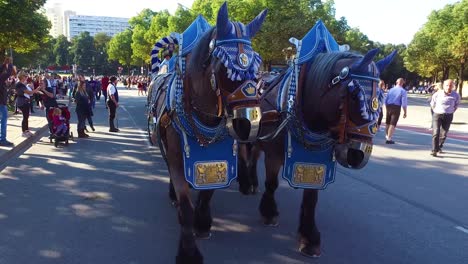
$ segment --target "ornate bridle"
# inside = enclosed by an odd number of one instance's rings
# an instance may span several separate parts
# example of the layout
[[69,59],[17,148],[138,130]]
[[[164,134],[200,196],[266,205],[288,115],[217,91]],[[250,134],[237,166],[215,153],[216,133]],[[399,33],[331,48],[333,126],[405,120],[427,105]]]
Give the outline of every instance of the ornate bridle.
[[[340,122],[338,126],[339,134],[339,138],[338,143],[343,144],[348,134],[371,139],[376,134],[377,130],[375,125],[379,115],[383,101],[383,94],[378,87],[379,80],[377,70],[375,66],[371,63],[372,75],[353,74],[348,66],[343,67],[339,74],[333,78],[329,86],[331,88],[342,83],[347,86],[348,91],[348,95],[341,112]],[[362,125],[358,126],[349,118],[348,110],[347,106],[351,98],[355,100],[359,100],[360,105],[361,117],[369,122]],[[366,91],[371,91],[370,100],[368,98]]]
[[[244,81],[234,91],[230,91],[221,85],[217,79],[213,67],[211,73],[210,84],[218,99],[218,109],[217,113],[218,117],[227,117],[227,125],[230,135],[239,141],[243,141],[236,133],[233,126],[233,120],[238,119],[247,119],[250,123],[250,130],[248,138],[244,141],[255,141],[258,133],[261,117],[261,113],[258,93],[257,88],[256,76],[262,60],[258,53],[253,50],[251,46],[251,41],[246,37],[245,26],[237,22],[230,22],[234,31],[234,37],[228,39],[218,40],[215,33],[209,44],[209,55],[207,61],[212,61],[213,57],[220,61],[226,68],[227,72],[227,78],[234,82],[237,81]],[[207,67],[207,62],[202,66]]]

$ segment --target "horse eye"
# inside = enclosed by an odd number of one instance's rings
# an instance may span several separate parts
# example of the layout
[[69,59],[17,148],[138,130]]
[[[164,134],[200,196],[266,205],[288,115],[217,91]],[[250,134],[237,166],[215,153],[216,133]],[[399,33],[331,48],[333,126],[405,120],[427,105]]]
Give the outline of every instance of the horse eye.
[[209,44],[209,51],[212,52],[214,50],[215,46],[215,39],[212,39]]

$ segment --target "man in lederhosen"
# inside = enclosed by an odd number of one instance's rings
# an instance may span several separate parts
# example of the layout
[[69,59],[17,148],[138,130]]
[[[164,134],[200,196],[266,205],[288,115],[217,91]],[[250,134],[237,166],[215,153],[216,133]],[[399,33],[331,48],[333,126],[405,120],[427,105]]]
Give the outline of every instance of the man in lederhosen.
[[395,143],[392,139],[400,114],[402,107],[403,109],[403,118],[407,118],[407,91],[403,88],[404,82],[404,78],[400,78],[396,80],[396,85],[389,90],[387,96],[385,100],[386,112],[386,144],[393,144]]
[[118,91],[116,86],[117,84],[117,77],[113,76],[109,78],[109,84],[107,88],[107,94],[108,96],[107,105],[109,109],[109,132],[119,132],[119,129],[115,127],[114,122],[114,120],[116,116],[116,111],[119,105],[118,103],[119,101]]

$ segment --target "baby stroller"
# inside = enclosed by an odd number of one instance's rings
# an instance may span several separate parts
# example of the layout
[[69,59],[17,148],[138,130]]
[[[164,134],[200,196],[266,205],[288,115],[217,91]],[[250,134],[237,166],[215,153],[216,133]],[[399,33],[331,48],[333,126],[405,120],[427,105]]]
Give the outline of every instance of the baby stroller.
[[49,138],[51,144],[54,140],[54,146],[57,147],[60,142],[65,142],[66,147],[69,143],[69,139],[73,139],[73,134],[70,130],[70,116],[71,116],[69,111],[67,105],[58,103],[58,107],[54,108],[51,108],[48,113],[48,119],[50,120],[54,120],[54,111],[56,111],[56,108],[59,108],[61,112],[61,116],[66,127],[66,129],[59,134],[57,132],[57,128],[58,128],[54,123],[52,126],[51,136]]

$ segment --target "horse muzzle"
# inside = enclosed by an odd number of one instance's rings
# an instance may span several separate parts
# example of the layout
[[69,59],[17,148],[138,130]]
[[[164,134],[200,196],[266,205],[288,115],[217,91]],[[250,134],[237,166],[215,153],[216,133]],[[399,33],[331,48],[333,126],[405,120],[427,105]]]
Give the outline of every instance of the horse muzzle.
[[261,110],[259,106],[254,106],[250,107],[239,107],[233,110],[232,117],[228,118],[227,126],[230,134],[235,139],[240,142],[252,142],[256,141],[258,134],[260,125],[261,117]]
[[239,142],[252,142],[256,141],[259,132],[260,122],[262,116],[259,101],[259,97],[257,83],[251,80],[247,80],[232,93],[227,98],[226,112],[228,113],[228,120],[227,125],[230,135]]
[[339,164],[346,168],[356,169],[360,169],[364,167],[368,162],[372,152],[373,144],[370,142],[363,142],[352,139],[351,138],[348,142],[341,144],[335,145],[335,157]]

